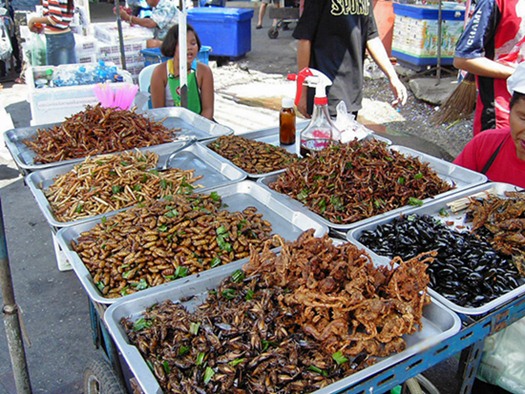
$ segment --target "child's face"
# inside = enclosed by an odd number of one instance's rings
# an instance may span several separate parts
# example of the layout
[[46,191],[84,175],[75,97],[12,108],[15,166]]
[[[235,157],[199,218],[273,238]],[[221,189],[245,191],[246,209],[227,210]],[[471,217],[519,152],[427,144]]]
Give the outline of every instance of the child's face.
[[[188,31],[187,34],[187,63],[190,65],[197,56],[199,50],[197,40],[194,32],[192,31]],[[178,54],[179,49],[179,45],[177,43],[177,48],[176,50]]]

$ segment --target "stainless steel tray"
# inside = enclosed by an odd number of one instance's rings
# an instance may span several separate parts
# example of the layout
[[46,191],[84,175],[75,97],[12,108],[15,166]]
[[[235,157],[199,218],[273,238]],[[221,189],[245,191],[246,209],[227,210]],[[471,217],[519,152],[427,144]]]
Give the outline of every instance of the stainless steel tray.
[[185,137],[195,137],[200,141],[225,135],[234,134],[231,128],[212,121],[185,108],[179,107],[166,107],[164,108],[149,109],[144,111],[143,115],[155,121],[161,121],[167,128],[174,129],[181,129],[177,134]]
[[[451,196],[428,203],[421,207],[411,209],[403,212],[404,215],[415,214],[423,215],[427,214],[442,222],[447,222],[448,227],[457,227],[461,231],[462,228],[468,228],[468,224],[465,223],[465,210],[453,214],[448,208],[447,204],[460,198],[467,197],[494,188],[498,196],[503,196],[505,191],[516,191],[521,189],[513,185],[502,183],[489,183],[491,182],[469,189]],[[458,313],[468,315],[478,315],[486,313],[525,293],[525,280],[524,284],[505,294],[479,307],[463,307],[452,302],[437,292],[429,288],[429,294],[450,309]],[[372,231],[380,225],[391,222],[395,216],[389,216],[391,217],[378,219],[351,230],[347,234],[347,240],[367,250],[374,258],[381,259],[389,259],[385,256],[379,256],[361,243],[358,240],[363,232],[367,230]],[[448,211],[450,215],[444,216],[439,214],[444,208]]]
[[[179,136],[191,136],[195,137],[199,140],[204,140],[225,135],[232,134],[233,130],[226,126],[220,125],[211,121],[184,108],[160,108],[146,111],[143,115],[157,121],[161,121],[166,127],[175,129],[179,128],[182,130],[176,134]],[[52,163],[47,163],[43,164],[34,162],[35,152],[23,143],[23,140],[36,136],[39,129],[49,129],[62,123],[54,123],[38,126],[12,129],[4,132],[4,142],[17,166],[24,175],[32,171],[53,167],[64,164],[75,163],[83,160],[83,158],[66,160]],[[164,145],[170,145],[178,142],[172,142]],[[143,150],[149,147],[139,148]]]
[[[160,287],[131,296],[126,299],[120,300],[110,306],[106,311],[103,318],[112,337],[145,394],[156,393],[163,393],[157,381],[136,347],[128,342],[127,336],[120,324],[121,318],[129,318],[134,321],[140,318],[148,307],[166,300],[178,301],[192,311],[205,300],[208,290],[215,289],[222,280],[232,273],[241,266],[234,267],[230,264],[213,271],[211,275],[204,276],[190,283],[183,283],[178,286]],[[436,345],[460,331],[461,325],[459,317],[433,299],[424,309],[423,314],[422,330],[412,335],[405,336],[407,347],[404,351],[386,358],[378,359],[377,363],[315,392],[317,394],[339,393],[357,383],[404,360],[409,357]]]
[[[251,206],[256,208],[258,212],[262,214],[264,219],[271,223],[273,232],[288,240],[295,240],[303,231],[314,228],[316,236],[321,236],[329,230],[310,215],[294,211],[277,199],[274,194],[269,192],[253,181],[245,181],[210,189],[207,192],[215,191],[221,196],[223,203],[227,205],[231,211],[239,211]],[[78,239],[81,233],[89,230],[101,221],[101,219],[60,229],[57,233],[57,240],[66,257],[89,296],[95,302],[107,304],[114,303],[116,299],[106,298],[100,293],[92,279],[91,275],[78,255],[71,247],[71,241]],[[193,275],[158,286],[159,287],[191,282],[211,271],[222,267],[218,267],[199,274]],[[238,268],[248,259],[244,259],[227,264]],[[114,212],[106,217],[114,216]],[[122,297],[126,299],[130,295]]]
[[[297,123],[296,128],[296,143],[289,145],[281,145],[279,141],[279,127],[274,127],[238,134],[241,137],[281,147],[293,154],[299,155],[299,151],[300,131],[308,125],[309,121],[302,121]],[[258,179],[280,173],[286,170],[283,169],[261,174],[245,172],[248,178]],[[385,138],[372,133],[365,138],[373,138],[384,142],[389,145],[391,145],[391,141]],[[202,142],[207,146],[218,138],[213,138]]]
[[[199,143],[195,143],[179,152],[175,156],[170,162],[169,167],[187,170],[195,170],[195,175],[204,177],[195,183],[205,187],[194,191],[198,192],[203,192],[210,188],[241,181],[246,178],[246,175],[219,155],[211,154],[212,152]],[[54,227],[65,227],[90,221],[107,215],[107,213],[73,221],[63,222],[56,220],[48,200],[45,196],[43,191],[51,186],[54,182],[55,178],[70,171],[77,163],[71,163],[69,164],[35,171],[26,176],[25,181],[37,202],[39,207],[49,224]],[[156,152],[159,156],[158,166],[161,166],[166,160],[172,151],[178,147],[180,143],[172,144],[165,144],[142,149],[144,151]]]
[[[486,182],[487,178],[485,175],[481,174],[415,150],[406,147],[395,145],[388,147],[408,156],[416,157],[422,162],[428,162],[431,168],[435,170],[439,177],[447,182],[456,186],[455,189],[437,195],[432,198],[428,198],[424,200],[424,204],[428,204],[431,201],[451,195]],[[333,223],[319,215],[310,211],[307,207],[298,201],[286,195],[282,195],[288,200],[290,205],[301,211],[306,210],[312,213],[320,222],[337,231],[345,231],[365,224],[373,220],[396,215],[412,208],[411,206],[405,206],[365,219],[349,224],[339,224]],[[278,179],[278,174],[272,174],[257,180],[270,190],[268,185]]]

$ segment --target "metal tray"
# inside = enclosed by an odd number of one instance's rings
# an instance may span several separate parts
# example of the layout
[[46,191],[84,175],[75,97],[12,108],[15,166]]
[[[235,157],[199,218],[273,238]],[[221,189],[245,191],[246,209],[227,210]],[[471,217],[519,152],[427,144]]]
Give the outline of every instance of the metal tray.
[[[103,318],[112,337],[138,382],[146,394],[155,393],[162,393],[160,386],[138,350],[134,345],[130,344],[125,333],[120,324],[120,320],[125,317],[134,320],[139,319],[148,307],[166,300],[178,301],[191,311],[205,300],[208,290],[215,289],[222,280],[233,273],[238,267],[227,265],[213,271],[213,275],[202,277],[190,283],[185,283],[178,286],[159,287],[148,292],[135,294],[126,299],[120,300],[110,306],[106,311]],[[423,314],[422,330],[412,335],[405,336],[407,347],[404,351],[386,358],[378,359],[377,363],[315,392],[317,394],[339,393],[357,383],[404,360],[411,356],[427,349],[456,334],[461,329],[461,323],[459,317],[433,299],[424,309]],[[189,300],[184,302],[186,296]]]
[[[505,191],[516,191],[522,189],[512,185],[504,183],[492,183],[490,182],[474,188],[469,189],[449,197],[428,203],[421,207],[411,209],[403,212],[404,215],[415,214],[423,215],[427,214],[442,222],[447,222],[448,226],[452,228],[459,226],[458,231],[468,229],[469,225],[465,223],[465,210],[453,214],[448,208],[447,204],[460,198],[467,197],[494,188],[498,196],[503,196]],[[515,298],[525,293],[525,280],[522,280],[524,284],[505,294],[479,307],[463,307],[452,302],[437,292],[429,288],[429,294],[450,309],[458,313],[466,315],[478,315],[487,313]],[[367,230],[372,231],[380,225],[391,222],[395,216],[390,216],[392,217],[379,219],[358,227],[349,231],[346,238],[351,242],[365,249],[375,258],[389,259],[385,256],[379,256],[361,243],[358,240],[363,232]],[[450,214],[444,217],[439,214],[444,207]]]
[[[195,169],[195,176],[202,176],[204,177],[195,183],[205,187],[194,191],[198,192],[203,192],[210,188],[241,181],[246,178],[245,174],[239,170],[228,161],[218,155],[212,155],[212,152],[199,143],[195,143],[179,152],[170,162],[169,167],[187,170]],[[25,181],[37,202],[39,207],[49,224],[54,227],[65,227],[99,218],[109,215],[108,213],[68,222],[63,222],[56,220],[48,200],[45,196],[43,191],[48,188],[53,184],[56,177],[68,172],[78,163],[72,163],[36,171],[35,171],[26,176]],[[145,151],[149,151],[157,153],[159,157],[158,165],[161,166],[166,160],[172,151],[178,147],[181,143],[173,144],[165,144],[142,149]]]
[[[435,170],[439,177],[447,182],[456,186],[454,189],[423,200],[425,205],[436,199],[445,197],[486,182],[488,178],[484,175],[473,171],[415,150],[402,146],[392,145],[389,148],[409,156],[417,157],[422,162],[428,162],[431,168]],[[400,207],[390,211],[372,217],[348,224],[336,224],[311,211],[304,205],[298,201],[286,195],[282,195],[288,200],[290,205],[301,211],[306,210],[312,213],[319,221],[332,229],[345,232],[351,229],[365,224],[373,220],[396,215],[412,208],[411,206]],[[267,186],[278,179],[278,174],[272,174],[257,180],[268,189],[274,191]]]
[[[299,155],[299,148],[300,134],[301,130],[308,125],[309,121],[302,121],[297,123],[296,128],[296,143],[289,145],[281,145],[279,141],[279,128],[275,127],[258,130],[240,134],[238,136],[284,148],[289,152],[293,154]],[[249,173],[239,167],[240,170],[245,172],[248,178],[255,179],[259,179],[268,176],[281,173],[285,171],[285,169],[278,170],[263,174]],[[379,140],[391,145],[391,141],[385,138],[372,133],[365,138],[371,138]],[[207,146],[212,142],[213,142],[218,138],[213,138],[202,142]]]
[[[183,129],[176,134],[179,136],[191,136],[195,137],[199,140],[204,140],[225,135],[232,134],[233,130],[226,126],[220,125],[211,121],[184,108],[160,108],[146,111],[143,115],[157,121],[161,121],[166,127],[175,129],[179,128]],[[52,163],[34,163],[35,152],[23,143],[23,140],[35,136],[40,129],[49,129],[55,126],[59,126],[62,123],[53,123],[49,124],[8,130],[4,133],[4,141],[15,163],[22,173],[26,174],[34,170],[49,168],[64,164],[75,163],[83,160],[83,158],[66,160]],[[173,144],[177,141],[157,146]],[[148,149],[152,147],[145,147],[140,150]]]
[[[314,228],[317,237],[327,233],[328,229],[323,225],[316,221],[312,216],[294,211],[277,199],[270,193],[255,182],[245,180],[241,182],[210,189],[207,192],[215,191],[221,196],[223,203],[227,205],[231,211],[239,211],[251,206],[256,208],[258,212],[262,214],[264,219],[272,224],[273,233],[280,235],[287,240],[295,240],[303,231]],[[78,239],[81,233],[89,230],[102,220],[93,220],[85,223],[60,229],[56,236],[60,247],[64,252],[68,260],[83,286],[92,300],[99,303],[109,304],[113,303],[118,299],[106,298],[100,293],[92,279],[91,275],[78,255],[71,247],[71,241]],[[208,273],[222,267],[218,267],[213,269],[164,284],[157,287],[167,286],[195,281],[199,277],[203,277]],[[247,258],[227,264],[238,268],[247,261]],[[111,213],[107,217],[113,216],[116,212]],[[129,295],[121,298],[131,297]]]
[[165,107],[163,108],[149,109],[144,111],[143,115],[153,120],[162,122],[168,129],[182,129],[176,134],[186,137],[195,137],[200,141],[218,137],[222,135],[226,135],[233,134],[233,130],[229,127],[212,121],[185,108],[179,107]]

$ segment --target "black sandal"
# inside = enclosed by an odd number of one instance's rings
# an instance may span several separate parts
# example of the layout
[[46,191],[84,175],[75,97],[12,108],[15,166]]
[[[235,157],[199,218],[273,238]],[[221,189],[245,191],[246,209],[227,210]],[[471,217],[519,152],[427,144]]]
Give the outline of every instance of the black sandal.
[[257,24],[256,29],[262,29],[263,26],[262,25],[258,25]]

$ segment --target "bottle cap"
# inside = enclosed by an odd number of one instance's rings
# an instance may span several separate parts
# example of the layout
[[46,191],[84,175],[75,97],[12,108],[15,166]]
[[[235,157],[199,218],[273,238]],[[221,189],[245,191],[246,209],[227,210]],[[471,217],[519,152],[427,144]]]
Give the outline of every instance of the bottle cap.
[[285,108],[293,108],[294,106],[294,100],[291,98],[287,97],[283,97],[282,100],[282,107]]

